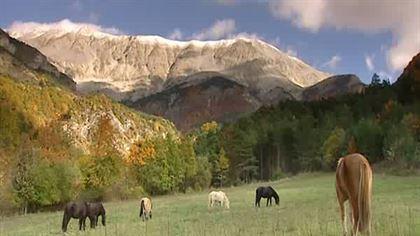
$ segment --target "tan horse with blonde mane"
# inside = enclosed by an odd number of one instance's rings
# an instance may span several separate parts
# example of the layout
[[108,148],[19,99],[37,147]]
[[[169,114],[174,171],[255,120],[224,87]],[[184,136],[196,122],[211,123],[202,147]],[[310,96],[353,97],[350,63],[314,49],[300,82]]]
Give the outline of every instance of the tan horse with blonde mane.
[[150,199],[146,197],[142,197],[140,201],[140,212],[139,217],[142,218],[143,221],[150,219],[148,218],[152,219],[152,203]]
[[350,207],[351,211],[350,218],[352,222],[352,235],[357,235],[359,231],[362,233],[367,232],[370,236],[370,228],[371,214],[370,209],[371,205],[372,185],[372,171],[368,161],[362,154],[351,154],[339,159],[336,171],[336,191],[338,200],[340,207],[341,218],[344,234],[347,234],[346,209],[344,205],[345,201],[349,200]]

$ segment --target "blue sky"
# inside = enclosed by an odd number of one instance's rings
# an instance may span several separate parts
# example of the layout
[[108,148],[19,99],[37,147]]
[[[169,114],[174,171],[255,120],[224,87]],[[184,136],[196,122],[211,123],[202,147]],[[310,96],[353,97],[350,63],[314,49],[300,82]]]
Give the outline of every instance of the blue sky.
[[246,35],[260,38],[275,45],[282,50],[298,57],[316,68],[336,74],[353,73],[357,75],[365,82],[369,82],[373,73],[378,72],[394,81],[410,58],[420,51],[420,0],[368,0],[362,1],[298,0],[294,1],[280,0],[154,0],[146,1],[118,0],[1,0],[1,8],[0,27],[7,28],[14,22],[35,22],[48,23],[68,19],[74,22],[92,23],[104,27],[113,27],[125,34],[138,35],[159,35],[182,40],[197,39],[218,39]]

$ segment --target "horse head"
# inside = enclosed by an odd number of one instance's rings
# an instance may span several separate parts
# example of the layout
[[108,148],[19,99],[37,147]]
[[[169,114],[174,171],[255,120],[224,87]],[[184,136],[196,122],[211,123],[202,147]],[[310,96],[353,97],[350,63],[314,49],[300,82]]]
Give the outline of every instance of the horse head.
[[226,208],[229,209],[230,207],[230,202],[226,195],[225,194],[224,199]]

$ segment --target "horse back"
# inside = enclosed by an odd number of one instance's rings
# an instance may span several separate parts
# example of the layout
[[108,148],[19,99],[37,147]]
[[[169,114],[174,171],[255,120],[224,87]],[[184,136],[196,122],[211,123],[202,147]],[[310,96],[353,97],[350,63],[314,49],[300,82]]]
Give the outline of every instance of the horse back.
[[142,211],[147,212],[151,211],[152,207],[151,200],[148,198],[142,198],[141,201],[141,203],[140,203]]
[[65,214],[73,218],[78,218],[83,217],[87,215],[87,206],[85,202],[78,203],[72,202],[68,203],[67,203],[64,210]]

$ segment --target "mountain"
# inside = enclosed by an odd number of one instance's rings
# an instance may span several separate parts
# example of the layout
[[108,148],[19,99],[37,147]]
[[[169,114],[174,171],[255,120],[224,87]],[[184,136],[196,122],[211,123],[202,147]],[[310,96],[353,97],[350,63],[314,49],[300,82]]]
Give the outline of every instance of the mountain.
[[[2,148],[9,150],[18,143],[22,135],[27,134],[32,142],[40,139],[44,141],[49,140],[46,150],[54,149],[58,141],[53,139],[57,135],[66,139],[74,146],[88,154],[92,147],[103,140],[99,140],[97,134],[107,128],[112,138],[108,144],[120,152],[123,156],[128,153],[133,143],[137,141],[159,136],[164,137],[168,135],[178,136],[178,132],[172,123],[166,120],[135,111],[102,95],[96,95],[82,96],[74,92],[75,84],[70,78],[60,72],[37,50],[23,43],[9,37],[4,31],[0,31],[0,153]],[[49,133],[44,138],[42,134],[47,129],[52,129],[54,134]],[[70,148],[65,151],[70,152]]]
[[400,100],[404,102],[410,102],[414,100],[420,100],[420,53],[416,54],[406,67],[393,86],[395,86]]
[[9,35],[0,28],[0,75],[10,76],[22,80],[31,80],[40,73],[47,75],[53,78],[54,82],[62,85],[72,90],[76,90],[76,83],[66,75],[58,71],[56,67],[51,64],[44,55],[34,48],[9,36]]
[[158,36],[131,36],[107,34],[85,25],[80,25],[64,20],[50,27],[10,28],[11,35],[35,47],[48,56],[49,60],[63,72],[71,76],[77,83],[77,90],[84,93],[100,92],[139,110],[169,118],[179,127],[188,129],[209,120],[224,121],[234,119],[242,115],[255,110],[264,105],[270,105],[284,99],[300,99],[302,88],[316,84],[329,76],[329,74],[316,70],[297,58],[282,52],[275,47],[260,40],[241,38],[216,41],[189,41],[185,42],[169,40]]
[[82,25],[78,25],[65,20],[58,23],[55,27],[23,29],[10,29],[11,35],[33,46],[49,57],[59,69],[69,75],[77,82],[79,91],[94,91],[101,90],[111,95],[114,99],[135,101],[142,97],[162,91],[171,86],[180,83],[198,73],[205,72],[216,72],[228,78],[246,86],[252,91],[262,95],[267,91],[277,86],[280,81],[289,81],[301,87],[310,86],[326,78],[328,74],[318,71],[296,58],[290,56],[271,45],[260,40],[243,38],[215,41],[191,41],[185,42],[169,40],[158,36],[136,36],[114,35],[101,32]]
[[311,86],[304,89],[302,93],[302,100],[308,101],[325,99],[345,94],[352,93],[358,93],[362,92],[365,86],[357,76],[353,74],[346,74],[340,75],[332,76],[316,84]]

